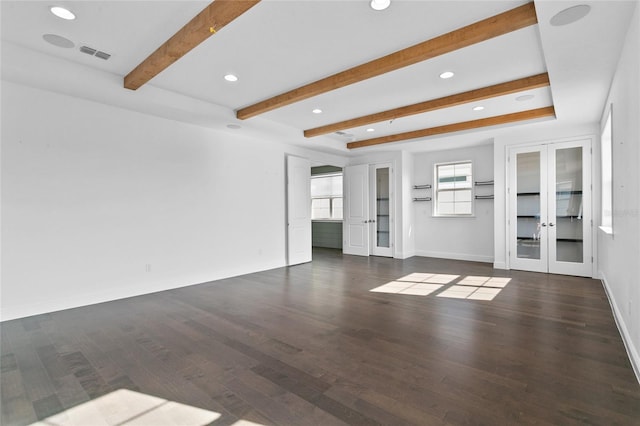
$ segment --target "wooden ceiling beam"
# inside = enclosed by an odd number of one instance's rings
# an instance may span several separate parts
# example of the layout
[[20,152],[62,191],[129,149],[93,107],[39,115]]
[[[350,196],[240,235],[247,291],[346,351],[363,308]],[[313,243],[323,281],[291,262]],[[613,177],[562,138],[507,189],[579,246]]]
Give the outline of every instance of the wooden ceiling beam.
[[315,96],[414,64],[505,34],[536,24],[537,20],[534,3],[532,2],[415,45],[349,69],[249,106],[239,109],[236,113],[237,119],[245,119]]
[[503,115],[468,121],[412,131],[354,142],[347,143],[347,148],[351,149],[413,139],[448,133],[498,125],[553,116],[555,118],[555,111],[553,106],[541,108]]
[[549,78],[547,73],[541,74],[486,87],[406,106],[322,126],[304,131],[304,137],[313,137],[338,131],[391,120],[436,110],[491,98],[549,86]]
[[220,30],[259,2],[261,0],[215,0],[191,20],[127,75],[124,79],[124,88],[136,90],[208,38]]

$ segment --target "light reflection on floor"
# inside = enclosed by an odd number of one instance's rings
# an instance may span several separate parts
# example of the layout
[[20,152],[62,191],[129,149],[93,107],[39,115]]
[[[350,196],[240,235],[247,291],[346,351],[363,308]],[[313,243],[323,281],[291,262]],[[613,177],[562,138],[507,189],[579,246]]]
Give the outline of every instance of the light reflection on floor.
[[[112,426],[119,425],[134,426],[178,426],[194,426],[215,425],[215,420],[221,417],[220,413],[199,408],[125,389],[119,389],[103,396],[86,402],[32,424],[31,426],[69,426],[73,425]],[[244,420],[239,420],[232,426],[262,426],[258,424]]]
[[412,273],[370,290],[372,292],[426,296],[432,294],[437,297],[490,301],[494,299],[506,285],[510,282],[511,278],[499,277],[473,276],[465,276],[444,274],[424,273]]

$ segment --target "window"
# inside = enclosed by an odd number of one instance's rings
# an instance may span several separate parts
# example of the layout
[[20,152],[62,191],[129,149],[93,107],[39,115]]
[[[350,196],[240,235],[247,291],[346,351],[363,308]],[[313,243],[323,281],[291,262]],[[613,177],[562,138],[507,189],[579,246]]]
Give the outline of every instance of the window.
[[612,189],[613,185],[612,178],[612,115],[610,109],[601,137],[601,163],[602,161],[601,174],[602,209],[601,216],[601,227],[605,232],[612,233],[613,221],[612,212],[613,208],[612,199]]
[[472,192],[473,188],[472,183],[472,165],[471,161],[453,163],[439,164],[434,165],[435,183],[435,191],[434,216],[469,216],[473,214]]
[[343,216],[343,177],[341,172],[336,174],[312,176],[311,181],[312,212],[311,216],[312,220],[342,220]]

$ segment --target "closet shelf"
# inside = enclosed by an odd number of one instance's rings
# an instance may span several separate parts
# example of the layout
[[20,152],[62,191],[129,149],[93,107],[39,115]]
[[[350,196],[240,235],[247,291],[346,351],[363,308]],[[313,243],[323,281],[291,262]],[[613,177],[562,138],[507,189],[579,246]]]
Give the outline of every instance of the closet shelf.
[[564,191],[560,190],[562,191],[556,191],[556,194],[559,195],[582,195],[582,190],[576,190]]

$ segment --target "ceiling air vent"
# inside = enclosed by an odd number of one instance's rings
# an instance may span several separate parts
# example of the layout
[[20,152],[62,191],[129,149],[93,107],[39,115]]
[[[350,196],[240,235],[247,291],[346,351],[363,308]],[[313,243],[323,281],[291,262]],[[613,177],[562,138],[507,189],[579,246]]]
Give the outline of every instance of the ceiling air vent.
[[355,135],[352,134],[340,131],[336,131],[335,134],[337,134],[337,135],[349,138],[351,138]]
[[353,134],[344,132],[342,131],[336,131],[335,134],[342,137],[343,138],[345,138],[352,142],[355,140],[355,136]]
[[85,53],[90,55],[94,55],[96,52],[96,50],[86,46],[83,46],[79,48],[82,53]]
[[97,51],[97,50],[87,46],[83,46],[79,48],[81,52],[94,56],[101,59],[105,60],[109,59],[111,55],[107,53],[101,51]]
[[111,55],[101,51],[99,51],[94,55],[97,57],[101,59],[105,60],[109,59]]

